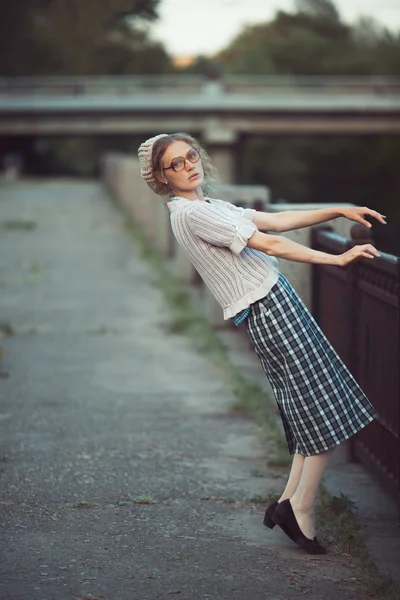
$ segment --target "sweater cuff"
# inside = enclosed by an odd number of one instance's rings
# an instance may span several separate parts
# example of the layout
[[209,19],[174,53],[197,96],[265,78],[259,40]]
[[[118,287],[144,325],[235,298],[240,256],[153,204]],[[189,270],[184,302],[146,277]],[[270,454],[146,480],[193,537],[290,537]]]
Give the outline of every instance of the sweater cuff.
[[247,219],[251,221],[253,221],[257,210],[249,208],[245,208],[244,210],[243,208],[243,212],[242,216]]
[[239,255],[242,250],[246,247],[248,240],[258,229],[252,222],[247,223],[243,222],[236,226],[236,233],[232,242],[229,247],[232,252],[236,255]]

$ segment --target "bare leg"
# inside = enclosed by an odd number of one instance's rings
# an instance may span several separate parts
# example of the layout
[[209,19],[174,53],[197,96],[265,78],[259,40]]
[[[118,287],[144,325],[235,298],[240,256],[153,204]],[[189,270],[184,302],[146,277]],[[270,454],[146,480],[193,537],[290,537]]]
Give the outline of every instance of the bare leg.
[[302,473],[305,457],[302,455],[296,453],[294,455],[290,473],[286,486],[278,502],[282,502],[282,501],[287,499],[291,499],[295,492],[299,484]]
[[314,510],[315,502],[320,482],[325,469],[334,450],[330,450],[311,456],[305,457],[302,471],[299,483],[295,492],[290,500],[293,510],[300,528],[304,535],[309,539],[313,539],[315,535],[315,521]]

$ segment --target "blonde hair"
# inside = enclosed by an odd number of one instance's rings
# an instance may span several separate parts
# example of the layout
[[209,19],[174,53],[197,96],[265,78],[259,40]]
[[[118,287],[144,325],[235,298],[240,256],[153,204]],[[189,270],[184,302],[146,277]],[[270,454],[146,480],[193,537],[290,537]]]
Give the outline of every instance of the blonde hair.
[[[155,141],[152,151],[152,175],[155,180],[158,179],[157,174],[163,174],[162,159],[168,147],[175,141],[183,141],[199,151],[200,156],[202,163],[205,179],[203,186],[203,188],[209,187],[209,183],[217,177],[217,170],[213,165],[209,156],[206,151],[195,138],[185,133],[167,134]],[[166,184],[161,184],[163,187],[162,195],[169,197],[174,193],[168,183]]]

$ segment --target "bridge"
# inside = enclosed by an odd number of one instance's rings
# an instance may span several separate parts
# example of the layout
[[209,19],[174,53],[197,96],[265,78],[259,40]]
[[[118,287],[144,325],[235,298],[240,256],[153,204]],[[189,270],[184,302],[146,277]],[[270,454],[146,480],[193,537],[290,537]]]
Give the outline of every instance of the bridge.
[[244,135],[351,135],[400,134],[400,78],[367,77],[227,77],[213,81],[194,76],[149,76],[145,77],[73,77],[0,79],[0,136],[33,135],[145,135],[171,131],[187,131],[200,136],[208,148],[223,180],[231,181],[234,167],[234,151],[237,141]]

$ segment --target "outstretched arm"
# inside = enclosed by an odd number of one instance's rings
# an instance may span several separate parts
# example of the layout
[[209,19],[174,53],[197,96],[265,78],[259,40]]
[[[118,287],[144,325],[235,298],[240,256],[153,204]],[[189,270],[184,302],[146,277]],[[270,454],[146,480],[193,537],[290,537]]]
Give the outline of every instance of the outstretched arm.
[[257,211],[253,221],[259,230],[267,230],[279,232],[283,232],[314,225],[321,223],[340,217],[344,217],[371,228],[371,223],[365,219],[366,215],[374,218],[381,223],[386,224],[386,217],[374,210],[364,207],[336,207],[321,209],[302,211],[304,210],[290,211],[285,211],[277,213],[266,213]]
[[355,246],[346,252],[340,255],[333,255],[312,249],[297,243],[282,236],[270,235],[256,231],[250,238],[247,243],[247,247],[262,251],[269,255],[294,261],[306,263],[323,264],[341,266],[345,266],[356,259],[365,258],[372,258],[380,256],[379,252],[370,244],[359,245]]

